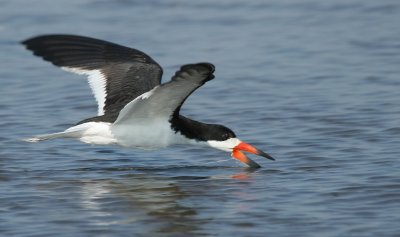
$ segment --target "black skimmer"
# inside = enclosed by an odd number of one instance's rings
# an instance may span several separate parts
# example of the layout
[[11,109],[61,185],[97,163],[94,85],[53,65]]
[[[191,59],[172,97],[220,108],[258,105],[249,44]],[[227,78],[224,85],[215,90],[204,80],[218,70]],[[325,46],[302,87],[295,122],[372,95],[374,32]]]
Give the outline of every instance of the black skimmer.
[[134,147],[146,149],[156,149],[175,144],[200,144],[207,145],[220,150],[231,152],[232,157],[253,168],[261,167],[242,152],[247,152],[275,160],[270,155],[238,139],[233,131],[222,125],[202,123],[180,115],[180,108],[188,96],[205,83],[214,78],[213,74],[215,67],[210,63],[187,64],[181,67],[168,83],[160,84],[163,71],[159,64],[150,57],[141,51],[98,39],[72,35],[43,35],[23,41],[24,45],[36,55],[69,72],[86,75],[91,88],[98,105],[98,112],[97,116],[86,119],[69,128],[62,132],[35,136],[25,140],[31,142],[36,142],[56,138],[74,138],[86,143],[95,144],[116,144],[126,147]]

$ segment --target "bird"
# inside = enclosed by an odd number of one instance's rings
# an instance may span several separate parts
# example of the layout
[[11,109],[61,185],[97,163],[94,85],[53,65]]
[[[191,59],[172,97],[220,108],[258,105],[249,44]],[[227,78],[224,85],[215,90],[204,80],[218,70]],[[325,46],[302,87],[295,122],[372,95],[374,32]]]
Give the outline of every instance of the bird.
[[259,164],[249,158],[244,152],[264,157],[275,161],[273,157],[252,145],[238,139],[232,130],[223,125],[203,123],[181,115],[180,110],[186,99],[197,89],[214,78],[215,66],[208,62],[203,62],[183,65],[172,77],[170,81],[161,84],[163,69],[156,61],[142,51],[103,40],[84,36],[64,34],[48,34],[30,38],[21,42],[24,46],[34,54],[66,71],[87,76],[88,82],[97,103],[97,115],[83,120],[61,132],[34,136],[23,140],[30,142],[36,142],[58,138],[66,138],[77,139],[85,143],[101,145],[117,145],[148,150],[154,150],[177,144],[183,144],[207,146],[231,153],[231,156],[251,168],[261,168]]

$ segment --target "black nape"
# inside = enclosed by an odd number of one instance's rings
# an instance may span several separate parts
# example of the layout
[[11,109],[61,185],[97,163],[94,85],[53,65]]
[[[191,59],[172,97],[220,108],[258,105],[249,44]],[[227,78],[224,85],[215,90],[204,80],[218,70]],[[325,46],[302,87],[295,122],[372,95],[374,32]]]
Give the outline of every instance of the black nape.
[[236,136],[234,132],[228,128],[222,125],[214,124],[208,124],[189,119],[183,116],[174,114],[170,120],[171,127],[176,133],[178,132],[189,139],[200,141],[207,141],[211,140],[220,141],[224,141],[230,138],[235,138]]

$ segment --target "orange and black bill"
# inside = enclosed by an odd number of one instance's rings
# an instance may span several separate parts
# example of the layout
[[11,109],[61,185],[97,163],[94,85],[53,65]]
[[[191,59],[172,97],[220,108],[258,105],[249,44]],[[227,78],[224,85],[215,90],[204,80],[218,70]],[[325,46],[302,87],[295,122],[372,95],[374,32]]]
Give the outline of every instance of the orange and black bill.
[[234,147],[231,155],[236,159],[252,168],[260,168],[261,166],[246,156],[242,151],[247,152],[264,157],[271,160],[275,160],[273,157],[266,153],[258,149],[251,145],[244,142],[240,142],[236,147]]

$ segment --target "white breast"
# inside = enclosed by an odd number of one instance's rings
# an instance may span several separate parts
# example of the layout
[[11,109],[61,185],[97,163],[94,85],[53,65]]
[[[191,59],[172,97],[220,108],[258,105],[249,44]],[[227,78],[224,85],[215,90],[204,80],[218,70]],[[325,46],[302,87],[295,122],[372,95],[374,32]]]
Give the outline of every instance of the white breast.
[[87,122],[89,123],[84,123],[70,128],[63,132],[65,138],[66,137],[77,138],[81,141],[87,143],[104,145],[109,144],[113,144],[117,143],[117,141],[111,132],[111,123],[101,122]]
[[174,144],[184,144],[189,142],[190,140],[172,130],[169,121],[174,109],[169,107],[169,101],[171,98],[160,97],[161,87],[158,86],[143,94],[127,104],[120,112],[116,121],[111,126],[111,131],[119,145],[127,147],[136,147],[146,149],[155,149],[165,147]]
[[157,118],[159,119],[145,119],[141,120],[137,119],[131,123],[120,123],[111,125],[111,130],[119,145],[127,147],[135,147],[145,149],[156,149],[168,146],[174,144],[183,144],[189,142],[183,136],[174,132],[171,128],[169,123],[167,119]]

